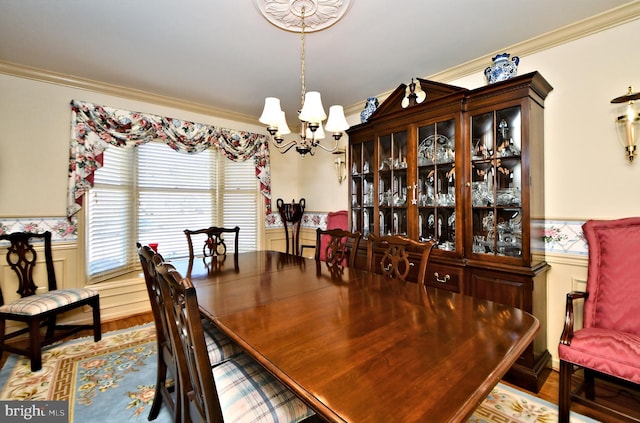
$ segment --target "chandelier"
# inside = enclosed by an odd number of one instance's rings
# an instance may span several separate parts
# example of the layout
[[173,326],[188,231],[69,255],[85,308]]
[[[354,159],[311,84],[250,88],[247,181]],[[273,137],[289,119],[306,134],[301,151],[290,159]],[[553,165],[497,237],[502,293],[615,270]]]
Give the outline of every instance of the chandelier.
[[[346,9],[349,1],[327,0],[297,0],[285,5],[280,1],[256,0],[258,6],[266,18],[282,28],[291,30],[291,26],[299,17],[301,38],[300,69],[301,93],[301,108],[298,113],[300,124],[299,139],[284,142],[284,135],[291,133],[286,121],[285,113],[281,109],[280,99],[273,97],[267,97],[259,121],[267,126],[267,130],[273,139],[273,144],[283,154],[294,148],[303,157],[307,154],[314,156],[317,147],[329,152],[335,151],[338,146],[338,141],[349,127],[345,117],[343,107],[339,105],[330,106],[328,119],[322,104],[320,92],[314,91],[306,92],[305,79],[305,32],[307,25],[305,18],[311,17],[316,30],[325,28],[339,19]],[[321,144],[321,140],[325,138],[325,132],[330,133],[335,143],[330,147]],[[273,21],[275,16],[279,17],[277,22]],[[327,120],[323,129],[323,122],[326,118]]]

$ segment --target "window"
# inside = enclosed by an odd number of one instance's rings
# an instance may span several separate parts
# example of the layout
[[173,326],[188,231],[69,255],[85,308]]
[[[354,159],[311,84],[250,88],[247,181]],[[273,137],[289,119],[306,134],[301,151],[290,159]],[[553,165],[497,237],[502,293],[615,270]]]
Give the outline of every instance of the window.
[[[161,142],[150,142],[135,148],[108,147],[104,153],[104,166],[95,172],[94,187],[90,190],[86,207],[87,219],[87,268],[89,279],[94,283],[135,270],[139,265],[135,242],[146,243],[158,242],[159,251],[166,260],[188,256],[188,248],[184,228],[197,229],[211,226],[240,227],[239,251],[256,250],[258,233],[257,228],[259,190],[253,161],[232,162],[212,148],[197,154],[178,153]],[[233,244],[227,247],[233,249]]]

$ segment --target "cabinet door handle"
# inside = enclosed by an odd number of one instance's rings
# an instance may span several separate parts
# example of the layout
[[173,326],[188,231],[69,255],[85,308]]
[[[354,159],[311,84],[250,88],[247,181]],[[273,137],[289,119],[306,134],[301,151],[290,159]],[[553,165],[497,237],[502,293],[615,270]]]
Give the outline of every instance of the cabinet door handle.
[[445,275],[444,278],[441,279],[438,272],[434,272],[434,276],[437,282],[442,283],[447,283],[450,279],[450,275],[448,274]]

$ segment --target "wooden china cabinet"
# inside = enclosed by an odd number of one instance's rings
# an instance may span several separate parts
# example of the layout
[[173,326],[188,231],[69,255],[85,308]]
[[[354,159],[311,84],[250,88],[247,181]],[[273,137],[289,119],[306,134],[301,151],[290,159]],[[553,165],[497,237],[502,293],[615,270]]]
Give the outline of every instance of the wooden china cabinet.
[[418,240],[434,239],[437,243],[428,268],[427,284],[440,288],[515,306],[535,315],[541,322],[540,333],[504,378],[536,393],[544,381],[543,372],[552,358],[546,348],[546,272],[549,267],[544,259],[543,231],[544,227],[543,116],[544,100],[553,87],[538,73],[534,72],[473,90],[421,79],[416,80],[426,95],[424,101],[417,103],[414,98],[405,99],[407,92],[420,91],[401,84],[380,106],[366,122],[349,129],[349,148],[351,215],[351,228],[365,234],[402,234]]

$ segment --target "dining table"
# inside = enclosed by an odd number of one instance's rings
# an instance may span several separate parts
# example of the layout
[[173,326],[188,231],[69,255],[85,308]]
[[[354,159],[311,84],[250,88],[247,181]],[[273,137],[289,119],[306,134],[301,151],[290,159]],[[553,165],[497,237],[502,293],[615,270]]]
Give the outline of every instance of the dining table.
[[330,422],[449,422],[466,421],[534,338],[541,323],[533,316],[517,308],[407,281],[402,281],[360,269],[329,265],[323,262],[280,252],[262,250],[228,255],[224,258],[198,258],[171,262],[181,275],[190,278],[195,287],[201,313],[218,327],[315,411],[321,419]]

